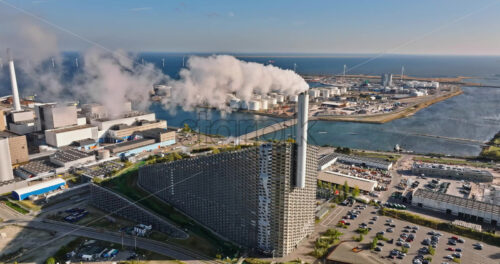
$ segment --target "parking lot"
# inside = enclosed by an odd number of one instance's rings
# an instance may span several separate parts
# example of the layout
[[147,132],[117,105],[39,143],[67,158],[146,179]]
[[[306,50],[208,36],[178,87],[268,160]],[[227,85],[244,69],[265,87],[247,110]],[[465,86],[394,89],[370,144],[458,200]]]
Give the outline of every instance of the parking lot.
[[[368,248],[377,232],[384,231],[383,236],[389,240],[393,239],[392,244],[380,240],[384,245],[380,246],[381,252],[366,250],[356,254],[371,254],[378,257],[379,260],[389,263],[412,263],[415,256],[419,255],[418,250],[423,247],[427,248],[428,246],[422,244],[423,240],[431,237],[428,232],[437,231],[429,228],[415,225],[411,223],[400,220],[378,215],[374,206],[366,206],[366,209],[359,209],[360,213],[356,219],[343,219],[350,224],[347,229],[336,227],[336,224],[351,210],[356,210],[357,203],[353,207],[347,206],[338,206],[320,222],[321,225],[326,227],[335,228],[344,233],[340,240],[350,240],[354,236],[360,236],[355,230],[364,222],[370,230],[362,242],[356,242],[361,247]],[[461,248],[461,263],[500,263],[500,253],[497,247],[492,246],[482,243],[483,247],[481,251],[474,248],[473,244],[479,242],[468,238],[457,237],[464,240],[464,243],[457,242],[455,246],[448,244],[449,238],[457,235],[439,231],[442,235],[438,240],[434,256],[424,253],[424,257],[432,257],[431,263],[455,263],[451,260],[444,257],[456,253],[447,249],[450,248]],[[410,247],[404,258],[400,259],[390,259],[388,256],[393,249],[401,250],[401,246],[395,245],[402,234],[410,235],[414,235],[414,240],[409,243]],[[394,225],[392,232],[386,232],[390,225]],[[373,216],[377,216],[378,220],[372,220]],[[419,229],[412,232],[414,226]],[[391,219],[390,224],[387,219]],[[406,228],[408,232],[403,232]]]

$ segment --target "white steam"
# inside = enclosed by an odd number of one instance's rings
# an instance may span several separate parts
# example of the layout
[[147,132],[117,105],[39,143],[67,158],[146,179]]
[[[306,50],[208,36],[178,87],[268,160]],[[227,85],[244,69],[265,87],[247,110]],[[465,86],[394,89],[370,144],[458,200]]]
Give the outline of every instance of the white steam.
[[200,105],[206,105],[212,107],[225,108],[226,101],[228,94],[233,94],[237,97],[243,100],[250,100],[253,94],[260,94],[264,95],[273,92],[279,92],[286,95],[290,95],[299,93],[308,89],[308,85],[303,78],[293,71],[281,69],[272,65],[265,65],[257,63],[241,61],[232,56],[226,55],[214,55],[207,57],[200,57],[196,56],[190,57],[187,63],[187,68],[180,70],[180,80],[170,80],[169,84],[172,88],[172,96],[163,102],[169,107],[179,105],[186,109],[191,109]]
[[[274,66],[242,61],[227,55],[216,55],[205,57],[193,56],[188,59],[187,67],[180,71],[178,81],[164,74],[151,63],[140,64],[134,63],[136,59],[121,51],[111,53],[95,48],[91,48],[83,53],[78,70],[73,77],[68,79],[68,65],[64,65],[55,34],[28,21],[14,24],[20,29],[13,28],[9,35],[0,36],[0,41],[11,47],[17,61],[16,65],[24,85],[20,85],[21,95],[38,95],[38,99],[46,101],[66,101],[75,100],[100,103],[105,106],[112,116],[122,112],[122,106],[127,101],[131,101],[141,110],[146,110],[150,103],[149,93],[154,84],[166,83],[172,87],[171,96],[162,102],[167,109],[174,109],[179,106],[187,110],[203,105],[226,110],[226,101],[230,93],[243,100],[250,100],[254,94],[267,94],[271,92],[277,92],[287,95],[297,94],[308,89],[308,85],[301,77],[291,70],[284,70]],[[56,67],[52,66],[51,59],[54,59]]]

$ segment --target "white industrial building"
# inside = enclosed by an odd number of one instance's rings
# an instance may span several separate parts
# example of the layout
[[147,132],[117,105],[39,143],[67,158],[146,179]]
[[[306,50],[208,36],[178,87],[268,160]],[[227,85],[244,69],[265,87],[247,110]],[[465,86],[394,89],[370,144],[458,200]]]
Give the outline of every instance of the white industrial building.
[[94,119],[90,120],[90,124],[98,127],[98,138],[102,138],[107,132],[110,128],[116,125],[124,124],[129,126],[133,124],[138,121],[144,120],[149,121],[155,121],[156,117],[154,113],[130,112],[121,117],[110,119],[111,118]]
[[64,167],[66,170],[72,167],[79,166],[86,163],[91,163],[96,161],[95,155],[91,154],[75,149],[67,149],[58,151],[51,156],[50,157],[50,162],[59,166]]
[[380,159],[364,157],[347,155],[335,153],[337,157],[337,161],[344,163],[358,165],[358,166],[369,167],[385,170],[390,170],[392,167],[392,162],[390,162]]
[[77,113],[77,109],[74,104],[66,105],[60,105],[53,103],[43,104],[35,105],[35,111],[37,119],[36,122],[36,131],[44,131],[50,129],[54,129],[66,127],[71,126],[76,126],[78,123]]
[[494,226],[500,226],[500,205],[496,205],[475,200],[460,197],[422,189],[417,189],[413,195],[412,200],[412,205],[437,211],[463,219],[467,221],[489,223]]
[[67,146],[71,144],[72,142],[86,139],[90,139],[97,140],[98,138],[98,129],[96,126],[85,125],[81,126],[77,126],[66,128],[55,129],[45,130],[45,139],[47,144],[54,147],[58,147]]

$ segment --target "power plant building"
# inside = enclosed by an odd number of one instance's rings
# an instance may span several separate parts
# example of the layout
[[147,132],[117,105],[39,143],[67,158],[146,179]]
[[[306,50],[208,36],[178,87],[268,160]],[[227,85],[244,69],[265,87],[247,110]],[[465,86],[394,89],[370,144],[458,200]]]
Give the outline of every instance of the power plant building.
[[[23,163],[29,161],[29,157],[26,136],[22,135],[18,135],[14,133],[7,131],[0,131],[0,139],[4,138],[8,140],[9,148],[10,159],[12,164],[16,164]],[[0,156],[3,157],[3,155]]]
[[301,241],[313,232],[315,220],[316,179],[318,166],[317,147],[307,145],[307,110],[308,94],[301,94],[299,98],[299,119],[297,143],[268,143],[239,150],[210,155],[199,156],[174,162],[153,164],[140,168],[138,182],[141,187],[167,202],[220,235],[243,246],[261,251],[262,253],[274,256],[283,256],[292,252]]
[[314,228],[317,163],[317,147],[308,146],[308,153],[304,188],[296,187],[297,155],[297,144],[268,144],[247,148],[242,150],[192,158],[169,163],[161,163],[142,167],[139,172],[139,185],[211,229],[222,236],[241,245],[279,256],[283,256],[292,252],[299,242],[310,234]]
[[76,126],[64,128],[57,129],[45,130],[45,135],[46,143],[51,146],[58,147],[67,146],[71,144],[75,141],[78,141],[86,139],[90,139],[97,140],[98,132],[97,127],[89,125],[84,125],[82,126]]
[[35,111],[37,118],[36,123],[38,131],[42,131],[78,125],[77,109],[75,105],[68,105],[46,104],[35,106]]

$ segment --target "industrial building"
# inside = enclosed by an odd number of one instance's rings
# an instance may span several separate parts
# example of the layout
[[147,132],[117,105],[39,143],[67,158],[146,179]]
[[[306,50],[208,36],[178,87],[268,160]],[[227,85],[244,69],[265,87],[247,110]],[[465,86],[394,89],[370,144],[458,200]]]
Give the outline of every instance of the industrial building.
[[15,175],[24,179],[27,179],[37,177],[44,177],[49,176],[55,174],[64,172],[65,169],[59,166],[54,164],[48,160],[34,160],[17,168],[15,171]]
[[122,124],[111,127],[108,132],[108,138],[112,141],[119,141],[117,142],[123,141],[130,140],[132,135],[137,132],[158,128],[159,129],[167,129],[167,122],[164,120],[159,120],[151,121],[143,120],[135,123],[131,125]]
[[61,147],[71,145],[74,141],[78,141],[86,139],[90,139],[97,140],[98,138],[98,131],[96,126],[86,125],[81,126],[75,126],[63,128],[45,130],[45,139],[47,144],[54,147]]
[[364,157],[334,153],[337,157],[337,161],[348,164],[353,164],[358,166],[376,168],[376,169],[389,170],[392,168],[392,162],[389,162],[381,159]]
[[66,185],[66,181],[60,178],[55,178],[57,179],[50,180],[34,185],[18,189],[13,191],[12,194],[13,198],[19,200],[23,200],[30,197],[30,196],[43,194],[59,189],[64,188]]
[[28,149],[26,138],[26,136],[22,135],[18,135],[14,133],[7,131],[0,131],[0,139],[3,138],[8,140],[9,147],[9,151],[10,159],[12,164],[17,164],[26,162],[29,160]]
[[412,205],[424,208],[441,212],[446,214],[455,216],[466,221],[489,223],[494,226],[500,226],[500,205],[496,205],[479,201],[431,191],[419,188],[413,193],[412,200]]
[[79,125],[78,124],[77,109],[74,103],[69,105],[50,103],[48,104],[40,104],[35,106],[36,122],[36,131],[41,131]]
[[412,173],[416,175],[422,175],[433,177],[437,177],[449,179],[454,179],[471,181],[476,182],[493,182],[493,175],[488,171],[475,169],[464,167],[439,164],[425,163],[414,162],[412,166]]
[[331,154],[323,155],[318,161],[318,171],[322,171],[334,164],[337,160],[338,157],[336,153],[329,153]]
[[308,95],[300,94],[297,144],[286,143],[274,144],[270,143],[245,148],[241,150],[194,157],[173,162],[148,165],[140,168],[138,183],[141,187],[167,202],[220,235],[239,244],[273,256],[284,256],[293,251],[301,240],[307,237],[314,229],[317,168],[317,147],[307,145],[307,109]]
[[66,149],[62,150],[59,150],[50,157],[50,162],[63,168],[67,170],[68,168],[79,166],[87,163],[91,163],[96,161],[95,155],[91,154],[75,149]]
[[132,111],[115,118],[109,118],[91,119],[90,124],[98,127],[98,138],[103,141],[109,129],[117,125],[128,125],[130,126],[134,124],[139,121],[144,121],[142,120],[153,122],[157,119],[154,113],[145,113]]
[[356,186],[362,191],[369,192],[373,192],[379,183],[375,180],[371,180],[353,176],[335,172],[329,171],[325,171],[323,172],[319,172],[318,176],[318,180],[325,182],[334,183],[332,184],[342,185],[346,182],[351,188]]

